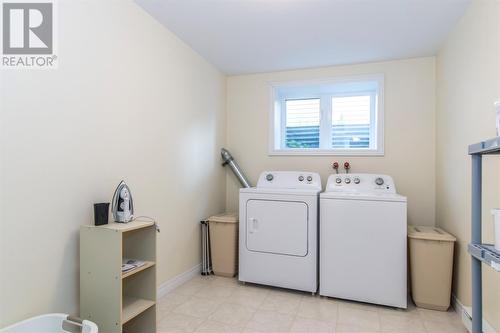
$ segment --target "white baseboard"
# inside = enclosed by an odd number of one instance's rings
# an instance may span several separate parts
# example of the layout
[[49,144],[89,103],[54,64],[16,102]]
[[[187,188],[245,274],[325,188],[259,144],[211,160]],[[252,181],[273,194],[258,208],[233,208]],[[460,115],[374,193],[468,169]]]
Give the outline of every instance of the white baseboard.
[[[461,303],[455,295],[452,295],[452,303],[453,307],[458,314],[461,318],[463,323],[469,332],[473,331],[472,330],[472,311],[471,307],[465,306]],[[487,321],[483,318],[483,333],[498,333]]]
[[198,264],[187,271],[186,271],[164,282],[158,287],[157,292],[157,297],[160,298],[166,295],[179,286],[188,281],[197,275],[201,274],[201,264]]

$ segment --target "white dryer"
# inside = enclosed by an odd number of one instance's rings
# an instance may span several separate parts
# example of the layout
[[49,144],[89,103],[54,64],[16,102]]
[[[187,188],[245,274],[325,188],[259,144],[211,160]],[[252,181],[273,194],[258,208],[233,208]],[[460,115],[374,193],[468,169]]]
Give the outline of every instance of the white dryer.
[[320,196],[320,295],[403,308],[407,307],[407,198],[397,194],[393,180],[390,176],[369,174],[341,174],[329,176],[326,189]]
[[299,290],[315,293],[317,289],[317,241],[318,219],[318,200],[321,189],[321,182],[320,177],[317,173],[288,171],[270,171],[261,173],[256,187],[240,189],[239,206],[240,225],[239,230],[239,280],[241,281]]

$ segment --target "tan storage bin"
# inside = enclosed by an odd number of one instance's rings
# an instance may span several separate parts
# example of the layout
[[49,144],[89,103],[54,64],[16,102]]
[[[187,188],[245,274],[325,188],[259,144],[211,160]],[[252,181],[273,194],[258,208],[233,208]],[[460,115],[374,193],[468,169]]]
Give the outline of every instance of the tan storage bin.
[[210,246],[213,271],[215,275],[230,277],[234,277],[237,272],[238,233],[238,218],[236,214],[232,213],[227,213],[225,214],[217,215],[209,218]]
[[413,300],[418,307],[436,310],[445,311],[450,307],[453,263],[453,256],[455,237],[439,228],[424,226],[408,226],[408,232],[409,244],[410,266],[411,290]]

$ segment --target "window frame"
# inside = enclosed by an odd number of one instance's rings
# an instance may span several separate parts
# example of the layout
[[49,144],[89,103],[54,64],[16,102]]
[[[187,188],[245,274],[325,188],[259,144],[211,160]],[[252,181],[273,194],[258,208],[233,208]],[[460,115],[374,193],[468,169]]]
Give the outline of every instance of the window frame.
[[[270,88],[269,134],[268,147],[268,156],[320,155],[327,156],[384,156],[384,74],[342,77],[317,80],[274,82],[269,82]],[[370,131],[370,142],[375,142],[376,148],[361,148],[337,149],[325,147],[325,144],[332,140],[332,103],[331,98],[337,96],[351,96],[364,95],[369,92],[374,98],[371,99],[372,105],[370,109],[371,114]],[[320,148],[289,148],[283,147],[286,134],[286,123],[285,106],[286,100],[297,99],[316,99],[320,98]],[[277,90],[282,89],[304,87],[317,85],[330,86],[353,83],[369,83],[376,83],[377,87],[375,91],[364,89],[330,93],[288,93],[284,96],[278,96]],[[280,132],[278,136],[276,132]]]

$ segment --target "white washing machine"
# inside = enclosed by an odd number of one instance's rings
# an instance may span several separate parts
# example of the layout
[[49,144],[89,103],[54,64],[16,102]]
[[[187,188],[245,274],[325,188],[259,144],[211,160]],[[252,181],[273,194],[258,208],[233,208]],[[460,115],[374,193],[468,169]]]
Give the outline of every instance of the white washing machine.
[[397,194],[393,180],[390,176],[369,174],[340,174],[329,176],[326,189],[320,196],[320,295],[403,308],[407,307],[407,198]]
[[288,171],[270,171],[261,173],[256,187],[240,189],[239,204],[239,216],[240,220],[239,235],[239,280],[241,281],[299,290],[315,293],[317,289],[317,241],[318,219],[318,200],[321,189],[321,182],[320,177],[317,173]]

